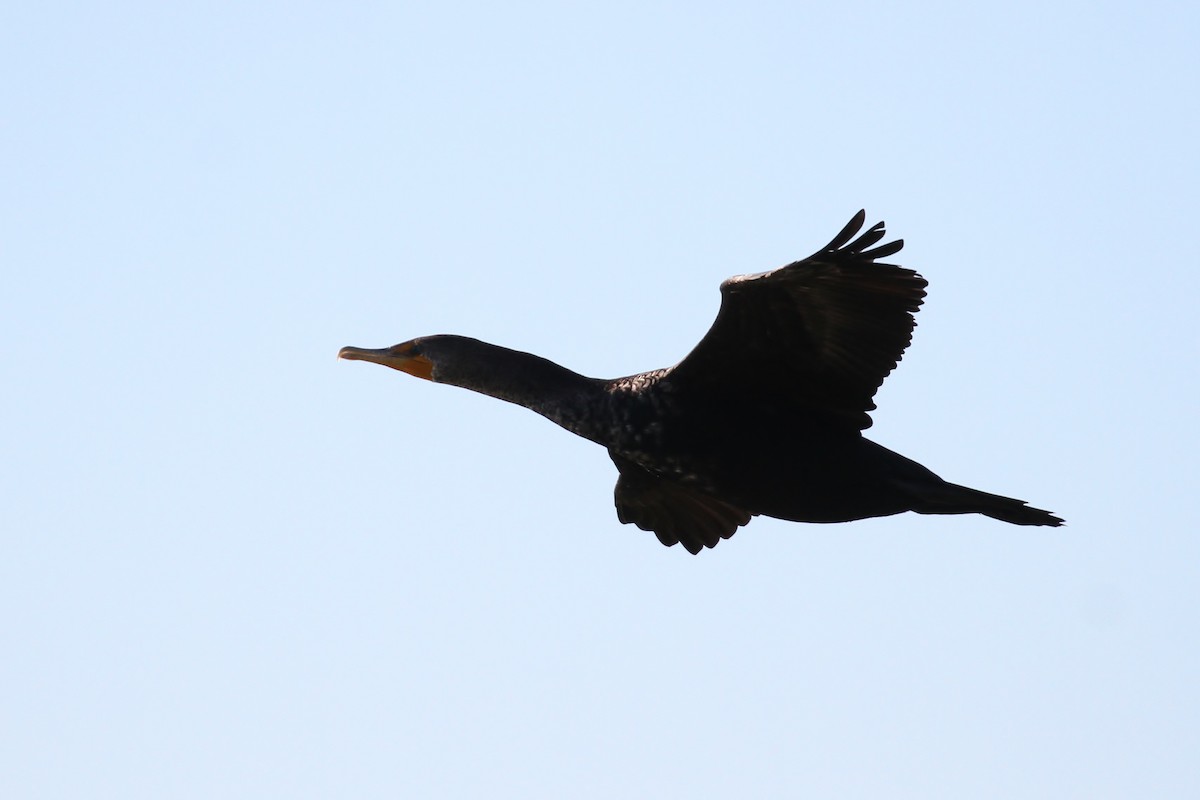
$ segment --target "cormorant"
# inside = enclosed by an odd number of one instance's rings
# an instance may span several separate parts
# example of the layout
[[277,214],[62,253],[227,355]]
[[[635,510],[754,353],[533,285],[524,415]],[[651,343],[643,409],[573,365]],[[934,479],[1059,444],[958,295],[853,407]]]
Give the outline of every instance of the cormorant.
[[732,277],[721,284],[721,308],[709,332],[676,366],[609,380],[585,377],[540,357],[460,336],[425,336],[384,349],[341,348],[340,358],[378,363],[431,381],[463,387],[529,408],[574,433],[606,447],[619,472],[614,499],[619,520],[653,532],[665,546],[681,543],[692,554],[731,536],[756,514],[802,522],[840,522],[912,511],[924,514],[981,514],[1013,524],[1059,526],[1064,520],[1021,501],[948,483],[923,466],[866,439],[861,432],[870,426],[874,394],[908,347],[927,282],[913,270],[876,261],[901,251],[903,239],[874,247],[886,235],[882,221],[855,239],[866,218],[861,210],[829,244],[810,257],[769,272]]

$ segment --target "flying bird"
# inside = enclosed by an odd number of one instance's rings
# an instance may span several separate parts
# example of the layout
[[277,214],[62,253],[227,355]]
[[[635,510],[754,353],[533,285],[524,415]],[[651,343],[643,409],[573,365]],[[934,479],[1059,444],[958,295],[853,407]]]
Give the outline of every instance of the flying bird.
[[586,377],[535,355],[456,335],[426,336],[381,349],[342,347],[338,357],[381,364],[427,380],[462,387],[529,408],[570,431],[606,448],[619,473],[614,496],[618,520],[654,533],[665,546],[680,544],[693,555],[717,544],[760,515],[807,523],[843,522],[910,511],[925,514],[981,514],[1016,525],[1060,526],[1063,519],[1021,501],[947,482],[923,466],[865,438],[876,392],[909,345],[927,283],[916,271],[877,261],[901,251],[903,239],[876,246],[886,233],[882,221],[860,234],[866,214],[860,210],[832,241],[810,257],[764,273],[732,277],[721,284],[721,307],[709,331],[682,361],[670,367],[609,380]]

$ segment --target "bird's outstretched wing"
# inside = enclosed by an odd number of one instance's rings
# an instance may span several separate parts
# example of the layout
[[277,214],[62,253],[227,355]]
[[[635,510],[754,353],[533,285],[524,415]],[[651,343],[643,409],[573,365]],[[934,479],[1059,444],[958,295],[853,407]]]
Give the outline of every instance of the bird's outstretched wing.
[[666,380],[683,391],[741,397],[745,401],[827,413],[863,430],[872,424],[867,413],[875,408],[872,397],[886,376],[894,369],[911,340],[915,314],[922,302],[927,282],[913,270],[875,261],[900,251],[903,240],[875,246],[885,235],[884,223],[878,223],[856,238],[866,218],[861,210],[828,245],[810,257],[769,272],[730,278],[721,285],[722,303],[714,324],[690,354],[671,371]]
[[703,547],[714,548],[721,539],[726,539],[751,520],[752,515],[741,508],[651,474],[633,462],[609,451],[620,472],[614,495],[618,518],[623,523],[632,523],[643,530],[652,531],[665,546],[680,544],[692,554],[698,554]]

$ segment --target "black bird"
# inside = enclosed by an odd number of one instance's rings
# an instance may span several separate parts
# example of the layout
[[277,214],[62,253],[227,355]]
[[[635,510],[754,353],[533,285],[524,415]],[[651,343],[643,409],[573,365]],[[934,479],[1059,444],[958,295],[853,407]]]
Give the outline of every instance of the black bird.
[[875,246],[886,234],[881,222],[857,237],[866,217],[861,210],[827,246],[808,258],[769,272],[730,278],[721,285],[722,301],[715,323],[691,353],[675,366],[610,380],[585,377],[540,357],[460,336],[425,336],[384,349],[341,348],[339,358],[375,362],[431,381],[459,386],[527,407],[572,432],[606,447],[619,472],[614,498],[619,520],[655,533],[664,546],[680,543],[693,554],[731,536],[757,514],[800,522],[840,522],[912,511],[925,514],[982,514],[1011,524],[1059,526],[1064,520],[1024,502],[946,482],[925,467],[864,438],[875,392],[908,347],[927,283],[916,271],[876,261],[901,251],[903,240]]

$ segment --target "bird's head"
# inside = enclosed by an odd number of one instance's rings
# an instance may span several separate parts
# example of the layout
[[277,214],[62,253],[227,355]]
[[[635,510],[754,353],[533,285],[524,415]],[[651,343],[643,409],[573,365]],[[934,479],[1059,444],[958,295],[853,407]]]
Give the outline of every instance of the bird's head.
[[530,354],[493,345],[476,339],[454,335],[431,335],[417,338],[388,348],[374,349],[343,347],[337,355],[342,359],[366,361],[386,366],[434,382],[461,387],[536,409],[543,398],[555,391],[583,391],[588,380],[547,360]]
[[434,373],[436,365],[437,346],[435,340],[440,337],[425,337],[415,339],[386,348],[374,349],[361,348],[349,346],[341,348],[337,358],[351,360],[361,360],[379,364],[428,380],[435,380]]

